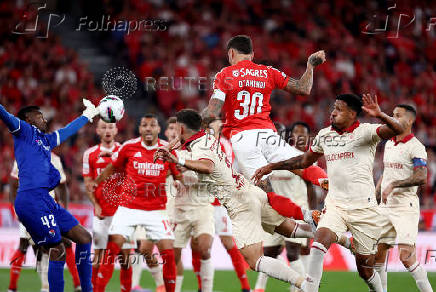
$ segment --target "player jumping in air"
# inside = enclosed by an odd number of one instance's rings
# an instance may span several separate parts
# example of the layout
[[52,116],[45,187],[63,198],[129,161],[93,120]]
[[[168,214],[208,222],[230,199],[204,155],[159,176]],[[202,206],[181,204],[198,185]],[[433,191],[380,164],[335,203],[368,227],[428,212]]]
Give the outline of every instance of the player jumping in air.
[[416,117],[416,111],[412,106],[401,104],[394,108],[393,115],[405,128],[404,132],[394,137],[386,143],[384,154],[384,172],[377,185],[376,192],[381,198],[380,211],[385,214],[376,257],[375,269],[379,273],[383,287],[383,291],[387,292],[387,274],[385,263],[388,249],[397,243],[400,254],[400,259],[405,267],[411,274],[420,292],[433,292],[423,266],[417,261],[415,247],[418,230],[418,226],[420,215],[420,206],[417,194],[418,186],[425,184],[427,180],[427,154],[424,145],[412,134],[412,127]]
[[50,290],[55,292],[64,291],[64,282],[65,248],[60,236],[65,236],[76,243],[76,263],[80,279],[82,290],[87,292],[92,291],[91,278],[91,263],[90,259],[91,235],[71,214],[57,203],[49,194],[60,182],[60,174],[51,163],[51,150],[59,145],[99,114],[98,110],[90,101],[83,99],[86,108],[83,112],[82,116],[77,118],[65,127],[47,135],[47,122],[37,106],[28,106],[19,111],[18,118],[8,113],[0,104],[0,119],[6,124],[14,139],[14,152],[19,171],[19,186],[15,204],[15,209],[19,219],[26,228],[35,243],[49,250],[49,263],[48,278]]
[[[254,54],[251,40],[248,36],[240,35],[231,38],[227,44],[227,53],[230,66],[224,68],[216,74],[213,87],[214,91],[208,106],[203,113],[203,118],[214,117],[219,119],[223,108],[225,113],[225,122],[222,133],[231,142],[238,169],[248,180],[257,169],[271,162],[276,162],[300,155],[300,151],[286,143],[277,133],[273,123],[270,118],[271,107],[270,102],[270,96],[273,89],[282,89],[293,94],[310,94],[313,82],[313,69],[325,61],[325,51],[319,51],[309,56],[306,70],[299,80],[292,79],[284,73],[270,66],[261,65],[253,62]],[[318,181],[321,170],[318,166],[311,166],[299,173],[303,178],[319,185]],[[270,185],[262,186],[266,191],[271,190]]]
[[[271,173],[272,170],[283,169],[291,170],[304,168],[311,165],[321,157],[325,156],[329,181],[329,190],[325,203],[325,208],[317,229],[314,242],[311,249],[308,274],[311,281],[308,285],[308,291],[318,291],[319,284],[322,276],[324,257],[331,244],[336,242],[339,237],[346,231],[350,231],[354,237],[356,263],[359,274],[366,282],[371,291],[382,292],[380,277],[373,268],[376,250],[376,243],[380,236],[382,217],[378,210],[373,179],[373,166],[377,143],[382,139],[389,139],[403,132],[403,126],[395,119],[382,112],[377,104],[377,97],[373,98],[369,95],[364,95],[363,102],[359,96],[352,94],[337,95],[333,110],[330,116],[331,126],[320,130],[311,146],[309,151],[299,156],[283,161],[269,164],[257,170],[253,178],[257,182],[266,174]],[[362,109],[368,114],[381,120],[386,125],[364,123],[360,124],[357,118]]]
[[[161,147],[154,158],[179,164],[198,173],[198,182],[207,186],[211,194],[218,198],[222,204],[227,210],[232,221],[233,233],[236,244],[249,265],[253,270],[266,273],[270,276],[294,284],[300,288],[306,285],[305,277],[298,274],[284,263],[274,258],[263,256],[262,244],[264,230],[270,233],[277,232],[288,237],[311,237],[313,233],[310,226],[306,224],[299,224],[292,220],[279,215],[268,202],[268,197],[266,193],[251,183],[240,174],[234,171],[218,140],[200,129],[202,122],[201,116],[193,110],[182,110],[176,114],[180,140],[182,146],[176,151],[177,157],[170,152],[170,148]],[[296,204],[293,216],[299,219],[303,219],[303,211]]]

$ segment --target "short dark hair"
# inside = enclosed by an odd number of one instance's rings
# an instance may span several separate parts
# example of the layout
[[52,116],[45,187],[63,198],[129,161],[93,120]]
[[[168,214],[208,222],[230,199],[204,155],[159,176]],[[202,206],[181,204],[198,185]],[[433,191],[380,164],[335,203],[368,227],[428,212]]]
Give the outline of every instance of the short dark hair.
[[157,115],[153,113],[148,113],[144,114],[142,118],[156,118],[154,119],[158,120]]
[[192,109],[184,109],[176,113],[177,122],[182,123],[188,127],[190,129],[195,131],[199,131],[201,127],[202,123],[202,119],[199,113]]
[[253,52],[253,48],[252,41],[250,37],[246,35],[238,35],[233,37],[228,41],[227,46],[227,51],[232,48],[243,54],[250,54]]
[[300,121],[298,121],[294,123],[290,126],[290,133],[292,133],[295,127],[298,126],[302,126],[306,128],[309,134],[310,132],[310,127],[307,123]]
[[167,121],[167,126],[169,125],[177,122],[177,118],[174,116],[172,116],[168,118]]
[[402,108],[409,112],[413,114],[414,118],[415,117],[417,116],[417,112],[415,108],[411,105],[405,104],[399,104],[394,107]]
[[361,113],[362,109],[362,105],[363,105],[361,97],[355,94],[349,93],[345,94],[341,94],[336,97],[336,100],[341,100],[345,102],[349,108],[356,112],[357,116],[358,115]]
[[40,108],[38,106],[32,105],[31,106],[27,106],[20,109],[17,114],[17,117],[22,120],[25,121],[27,117],[27,114],[33,112],[40,111]]

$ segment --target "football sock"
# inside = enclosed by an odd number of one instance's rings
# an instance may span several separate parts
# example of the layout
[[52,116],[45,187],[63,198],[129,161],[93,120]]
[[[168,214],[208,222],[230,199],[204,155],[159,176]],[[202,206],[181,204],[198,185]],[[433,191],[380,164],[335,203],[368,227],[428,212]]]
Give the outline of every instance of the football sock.
[[10,267],[11,265],[10,272],[10,278],[9,289],[12,290],[17,290],[17,283],[20,276],[22,265],[24,261],[25,257],[25,253],[24,255],[18,248],[14,253],[10,261]]
[[161,255],[163,262],[163,277],[166,290],[166,292],[174,292],[175,290],[176,278],[176,268],[174,250],[172,249],[161,250]]
[[197,279],[198,285],[198,290],[201,290],[202,287],[201,284],[200,270],[201,266],[201,254],[197,251],[192,251],[192,259],[193,271],[195,274]]
[[[293,231],[292,232],[290,237],[293,238],[313,238],[314,236],[314,234],[311,228],[309,226],[308,230],[304,230],[302,227],[302,224],[295,222],[295,226]],[[305,225],[307,225],[306,223]]]
[[420,262],[416,262],[416,263],[409,267],[408,270],[412,275],[416,282],[416,284],[420,292],[431,292],[433,291],[431,286],[427,277],[427,274],[425,270],[419,263]]
[[132,270],[132,287],[136,287],[140,285],[140,281],[142,272],[142,267],[143,257],[141,254],[137,253],[135,253],[134,258],[135,256],[135,260],[131,262]]
[[158,266],[154,266],[150,268],[149,269],[151,274],[155,282],[156,286],[156,287],[160,287],[160,286],[164,285],[164,282],[162,269],[160,265],[156,265]]
[[280,260],[265,256],[261,256],[256,263],[256,271],[265,273],[269,276],[278,279],[295,285],[300,288],[303,283],[305,279],[304,275],[299,274],[288,266],[287,264]]
[[309,268],[307,272],[310,278],[313,282],[310,286],[316,287],[316,292],[317,290],[322,277],[323,267],[323,263],[324,257],[327,252],[327,250],[324,246],[324,245],[318,242],[314,242],[312,245],[310,255],[309,264]]
[[120,284],[121,292],[130,292],[132,287],[132,268],[130,265],[128,269],[125,269],[121,268],[120,271]]
[[74,287],[77,287],[81,285],[79,277],[78,272],[75,261],[75,255],[73,250],[71,246],[70,247],[66,247],[66,263],[72,277]]
[[231,258],[232,262],[233,265],[238,278],[241,284],[241,288],[246,290],[250,290],[250,285],[247,276],[245,266],[245,261],[242,255],[236,245],[235,243],[232,248],[232,249],[227,250],[227,251]]
[[92,275],[91,251],[91,242],[86,244],[76,244],[76,252],[75,257],[77,268],[78,273],[80,280],[81,287],[83,292],[88,292],[93,290],[91,281]]
[[49,263],[48,274],[48,283],[49,281],[50,292],[63,292],[64,290],[64,274],[63,276],[65,261],[51,261],[50,259]]
[[372,292],[383,292],[383,288],[382,286],[380,277],[378,273],[374,271],[372,276],[367,280],[365,280],[369,288],[369,291]]
[[376,263],[374,266],[374,270],[378,273],[381,280],[383,291],[383,292],[387,292],[387,273],[385,263]]
[[202,285],[202,291],[205,292],[212,292],[213,290],[214,269],[211,258],[210,258],[206,260],[201,260],[200,277],[201,277]]
[[38,272],[40,277],[41,283],[41,290],[49,290],[48,274],[49,264],[49,255],[45,253],[43,253],[39,262],[39,270]]
[[114,268],[114,262],[116,258],[120,251],[120,247],[113,242],[109,241],[107,245],[107,249],[104,254],[103,260],[100,265],[95,292],[104,292],[107,284],[111,279]]
[[261,273],[258,273],[257,279],[255,285],[255,291],[264,291],[266,288],[268,279],[268,275],[264,273],[260,272]]
[[182,275],[177,275],[176,278],[176,285],[175,292],[181,292],[181,290],[183,282],[184,276]]
[[310,182],[315,185],[320,185],[320,180],[322,179],[326,179],[328,178],[326,172],[321,168],[317,166],[313,165],[307,168],[303,169],[301,178],[302,177],[305,180]]

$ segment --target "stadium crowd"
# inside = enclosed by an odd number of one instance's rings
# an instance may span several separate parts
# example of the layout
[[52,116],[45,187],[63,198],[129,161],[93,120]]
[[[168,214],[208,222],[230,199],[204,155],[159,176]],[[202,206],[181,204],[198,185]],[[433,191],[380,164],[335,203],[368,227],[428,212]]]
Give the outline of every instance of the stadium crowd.
[[[177,110],[187,107],[201,109],[206,106],[211,92],[210,82],[197,86],[184,77],[212,79],[215,73],[227,64],[223,48],[227,39],[236,34],[244,33],[253,36],[256,61],[274,66],[293,77],[299,77],[304,70],[307,56],[318,49],[325,49],[328,61],[315,72],[313,93],[306,97],[289,95],[278,91],[272,96],[272,119],[288,126],[297,121],[307,122],[314,133],[329,123],[329,109],[336,94],[353,91],[357,93],[376,92],[384,110],[389,111],[398,103],[414,104],[419,111],[414,133],[427,147],[429,158],[429,172],[428,185],[422,190],[424,207],[433,207],[436,190],[436,76],[434,72],[436,61],[436,30],[427,31],[427,19],[436,13],[436,9],[423,10],[424,4],[418,1],[404,11],[401,1],[397,1],[398,10],[391,12],[398,15],[399,11],[421,16],[421,26],[414,24],[402,29],[398,38],[390,37],[395,31],[379,34],[370,34],[367,25],[376,11],[381,22],[385,19],[388,6],[381,7],[374,1],[362,3],[342,1],[316,3],[312,1],[162,1],[103,1],[106,12],[116,19],[131,20],[144,19],[160,21],[164,30],[139,30],[127,33],[109,33],[105,44],[112,44],[112,53],[126,56],[125,60],[141,79],[169,77],[175,80],[174,88],[149,89],[148,96],[164,116],[169,116]],[[81,98],[86,96],[96,102],[103,94],[86,65],[81,62],[75,52],[62,46],[58,38],[41,39],[11,34],[11,26],[18,21],[19,10],[13,6],[1,5],[0,12],[11,16],[1,18],[0,33],[0,102],[9,110],[16,113],[23,104],[35,104],[41,106],[48,117],[52,118],[51,128],[55,129],[69,121],[81,111]],[[66,168],[72,201],[86,200],[81,175],[81,155],[85,149],[95,142],[94,127],[85,127],[77,136],[58,150]],[[2,200],[6,200],[9,171],[13,161],[12,138],[6,131],[0,131],[0,191]],[[119,123],[120,133],[117,140],[123,141],[135,135],[136,122],[126,117]],[[380,174],[382,165],[379,153],[376,176]],[[267,20],[265,14],[274,16]]]

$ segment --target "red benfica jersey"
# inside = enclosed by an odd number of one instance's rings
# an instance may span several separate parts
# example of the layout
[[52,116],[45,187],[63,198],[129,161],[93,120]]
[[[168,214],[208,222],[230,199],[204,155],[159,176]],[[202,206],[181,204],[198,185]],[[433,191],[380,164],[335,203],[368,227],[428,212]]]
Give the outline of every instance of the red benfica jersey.
[[124,170],[135,182],[136,186],[136,195],[133,199],[121,204],[125,207],[133,209],[139,209],[148,211],[165,209],[167,200],[165,188],[166,179],[169,168],[173,174],[177,175],[179,173],[175,164],[166,162],[159,160],[153,163],[153,156],[158,147],[166,145],[168,143],[159,139],[157,144],[153,146],[146,146],[142,141],[141,137],[127,141],[123,144],[118,152],[113,155],[113,167]]
[[270,66],[260,65],[247,60],[238,62],[236,65],[226,67],[216,74],[214,84],[214,92],[211,98],[216,98],[224,101],[225,121],[223,131],[223,135],[228,138],[241,131],[253,129],[276,129],[270,118],[271,105],[270,107],[270,97],[272,90],[277,88],[282,89],[286,86],[289,78],[286,74]]
[[[120,144],[116,142],[114,146],[109,149],[101,146],[101,144],[93,146],[85,151],[83,157],[83,169],[82,171],[83,177],[89,177],[95,179],[105,169],[108,164],[112,162],[111,156],[100,157],[101,152],[110,152],[114,153],[118,151],[120,147]],[[102,183],[95,189],[95,198],[97,202],[100,206],[102,210],[102,216],[113,216],[117,208],[117,207],[112,204],[108,203],[104,198],[102,192]]]

